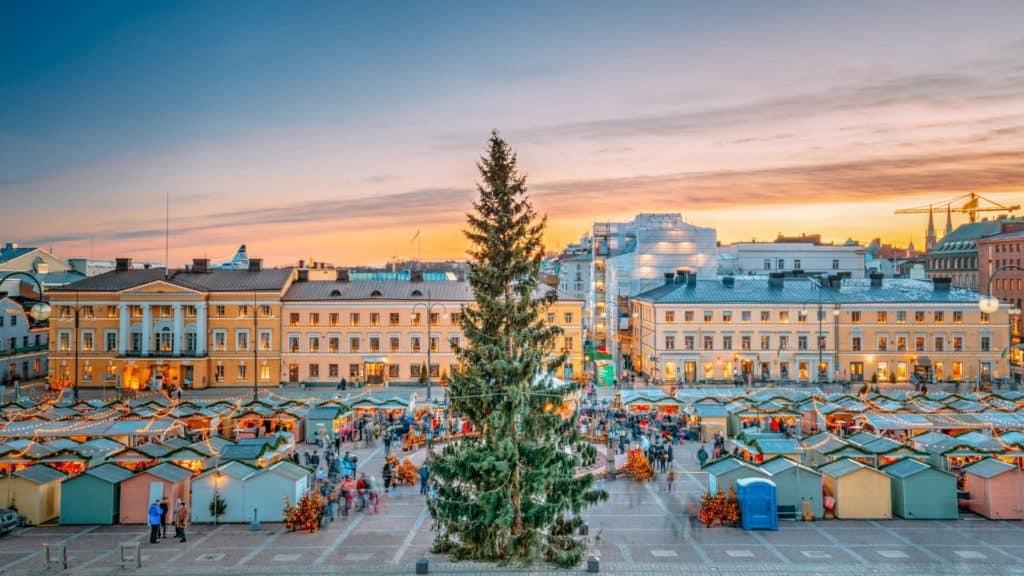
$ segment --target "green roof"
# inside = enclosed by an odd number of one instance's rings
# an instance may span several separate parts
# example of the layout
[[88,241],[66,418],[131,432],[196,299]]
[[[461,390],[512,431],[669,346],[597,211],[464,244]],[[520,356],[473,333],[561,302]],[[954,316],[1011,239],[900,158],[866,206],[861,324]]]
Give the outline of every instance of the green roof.
[[56,480],[60,480],[66,477],[66,475],[55,469],[42,464],[38,464],[13,473],[16,476],[28,480],[36,484],[45,484]]
[[113,463],[106,463],[96,467],[86,470],[84,474],[94,477],[112,484],[118,483],[132,476],[134,473]]
[[858,461],[847,458],[844,458],[820,467],[818,471],[825,475],[831,476],[835,478],[841,477],[858,471],[864,469],[878,471]]
[[984,478],[992,478],[1007,472],[1014,470],[1015,466],[992,458],[987,459],[976,462],[964,468],[964,472]]
[[918,460],[910,458],[906,458],[898,461],[883,468],[882,471],[896,478],[906,478],[933,468],[929,465]]

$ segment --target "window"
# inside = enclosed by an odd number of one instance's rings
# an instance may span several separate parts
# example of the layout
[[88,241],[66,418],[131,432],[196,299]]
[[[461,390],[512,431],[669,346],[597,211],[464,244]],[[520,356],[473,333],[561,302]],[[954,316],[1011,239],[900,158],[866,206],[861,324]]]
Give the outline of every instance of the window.
[[839,260],[837,259],[833,259],[831,265],[832,263],[832,269],[834,270],[838,270],[839,268]]
[[761,350],[767,351],[771,349],[770,342],[770,335],[762,335],[760,340],[761,344]]
[[907,338],[904,336],[897,336],[896,345],[898,352],[907,352]]
[[215,367],[214,378],[216,382],[223,382],[225,373],[223,364],[218,364]]
[[420,376],[421,370],[421,365],[417,363],[413,363],[410,367],[410,377],[417,380]]
[[360,374],[360,364],[349,364],[349,378],[358,378]]
[[760,319],[761,323],[768,323],[770,320],[770,311],[764,310],[760,312]]
[[249,349],[249,334],[248,330],[236,330],[236,350],[244,351]]
[[309,378],[319,378],[319,364],[309,364]]
[[91,331],[83,331],[82,334],[82,351],[93,351],[95,347],[95,334]]
[[851,339],[851,350],[857,352],[862,351],[862,341],[860,336],[853,336]]
[[798,270],[801,269],[801,260],[799,259],[794,259],[793,268]]
[[340,313],[329,313],[329,324],[332,326],[336,326],[340,325]]
[[421,323],[421,314],[418,312],[413,312],[411,315],[411,319],[410,321],[412,326],[419,326]]
[[963,336],[953,336],[953,349],[955,352],[959,352],[963,351]]
[[399,325],[400,321],[400,314],[393,312],[389,314],[389,325],[394,326]]
[[309,324],[312,326],[318,326],[320,322],[320,317],[319,313],[314,312],[309,314]]
[[896,314],[896,322],[899,323],[905,323],[906,321],[906,311],[897,311]]
[[961,311],[953,311],[953,322],[959,324],[963,322],[963,312]]
[[713,336],[704,336],[703,341],[703,346],[704,350],[709,351],[713,350]]
[[227,334],[225,330],[215,330],[213,333],[213,349],[217,351],[226,351],[227,347]]
[[114,331],[107,331],[105,334],[105,344],[104,351],[109,352],[113,351],[117,349],[118,334]]
[[328,352],[334,354],[338,353],[340,348],[340,337],[336,335],[329,335],[327,339],[328,339]]
[[439,378],[440,368],[438,364],[431,364],[429,369],[429,373],[431,378]]
[[371,336],[369,339],[369,348],[371,353],[379,353],[381,348],[380,343],[380,338],[377,336]]
[[[449,336],[449,349],[452,351],[456,351],[460,347],[461,341],[459,335]],[[564,348],[566,351],[570,351],[574,349],[574,338],[570,336],[566,336],[564,339]]]
[[705,323],[709,323],[712,322],[713,318],[713,311],[709,310],[705,310],[703,313],[703,319]]
[[877,323],[880,324],[886,324],[887,322],[887,312],[885,311],[878,311],[877,314]]
[[988,324],[990,321],[990,317],[988,313],[986,313],[982,312],[981,314],[980,312],[980,323],[984,324]]
[[741,349],[747,351],[751,350],[751,336],[747,335],[743,335],[741,338]]
[[944,351],[944,336],[936,336],[934,339],[934,349],[936,352],[940,352]]
[[142,341],[142,336],[141,332],[132,332],[131,337],[131,350],[135,352],[141,351]]
[[320,353],[320,339],[319,335],[312,334],[308,336],[309,352],[312,353]]
[[665,322],[670,323],[674,322],[675,320],[675,312],[673,311],[666,311],[665,314]]
[[933,316],[935,324],[936,323],[942,323],[944,320],[944,313],[941,311],[935,311]]
[[785,268],[785,260],[781,258],[780,258],[778,259],[777,260],[777,270],[784,270]]
[[373,326],[379,326],[380,324],[380,313],[374,312],[370,314],[370,325]]
[[462,319],[462,313],[456,312],[450,314],[451,323],[454,325],[461,325]]
[[419,336],[412,336],[410,341],[412,352],[421,352],[421,340]]
[[248,305],[240,305],[238,309],[238,316],[242,318],[249,317],[250,309]]
[[338,364],[330,363],[332,364],[328,364],[328,377],[334,379],[339,378],[339,368]]
[[800,310],[797,315],[797,319],[799,323],[805,323],[807,320],[808,313],[804,310]]
[[216,315],[219,317],[225,317],[226,315],[226,306],[222,305],[216,305],[215,308]]
[[860,323],[861,319],[861,312],[859,311],[852,311],[851,314],[851,323]]
[[565,324],[572,324],[573,322],[574,314],[570,312],[565,312],[567,313],[563,313],[563,319]]
[[554,312],[550,312],[546,314],[546,320],[548,324],[554,324],[556,320],[556,316]]
[[430,325],[438,325],[439,323],[439,313],[435,312],[431,312],[429,316],[429,319]]
[[982,352],[989,352],[991,349],[991,340],[990,336],[981,336],[980,341],[980,347]]
[[350,339],[350,352],[360,352],[360,338],[357,336],[351,336]]
[[730,335],[725,335],[722,340],[723,346],[723,350],[732,350],[733,346],[733,337]]
[[358,326],[360,323],[360,314],[358,313],[350,313],[349,316],[349,321],[351,326]]
[[693,322],[694,320],[694,312],[690,310],[686,310],[688,311],[684,311],[684,322]]
[[925,336],[916,336],[915,339],[915,352],[925,352]]
[[300,345],[299,342],[299,335],[289,335],[289,345],[288,349],[290,353],[295,353],[299,352]]
[[766,257],[763,261],[763,270],[767,270],[765,271],[771,270],[771,259],[767,258]]
[[915,322],[921,323],[925,321],[925,312],[923,311],[915,311]]
[[671,335],[667,335],[665,338],[665,350],[675,350],[675,336]]
[[439,348],[439,337],[435,336],[430,336],[430,351],[433,353],[438,352]]
[[270,317],[272,313],[271,308],[271,306],[267,305],[260,305],[260,314],[265,317]]
[[786,310],[783,310],[779,311],[779,321],[782,323],[788,323],[789,321],[789,312]]
[[883,335],[878,336],[877,345],[877,351],[887,351],[888,347],[888,337]]
[[396,379],[400,377],[400,364],[388,364],[388,379]]
[[695,348],[695,337],[690,335],[686,335],[688,336],[684,336],[684,349],[688,351],[693,351]]
[[750,322],[751,320],[751,311],[747,310],[743,311],[741,311],[741,321],[744,322]]
[[798,335],[798,342],[797,349],[805,352],[808,348],[808,337],[805,335]]
[[400,348],[400,338],[396,336],[389,337],[389,352],[398,352]]
[[779,350],[787,350],[789,346],[788,345],[789,337],[786,335],[779,335]]
[[300,317],[299,313],[290,313],[289,316],[289,325],[292,326],[296,326],[298,325],[300,321]]
[[732,321],[732,311],[723,311],[722,315],[722,319],[723,323],[731,323]]
[[245,380],[247,377],[247,366],[243,363],[238,364],[238,380]]
[[260,351],[272,351],[272,340],[273,334],[272,330],[260,330],[259,335],[259,347]]

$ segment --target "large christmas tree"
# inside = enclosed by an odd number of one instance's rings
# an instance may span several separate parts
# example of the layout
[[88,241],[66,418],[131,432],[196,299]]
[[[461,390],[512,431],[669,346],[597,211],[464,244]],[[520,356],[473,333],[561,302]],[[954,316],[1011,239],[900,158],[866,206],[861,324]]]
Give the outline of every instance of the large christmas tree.
[[578,388],[570,382],[557,387],[548,376],[566,361],[565,355],[552,355],[560,328],[546,323],[544,310],[556,299],[556,291],[538,288],[545,219],[537,217],[527,197],[525,178],[518,173],[515,156],[505,141],[493,132],[487,153],[478,164],[481,177],[473,213],[469,214],[466,235],[472,243],[470,280],[476,305],[465,310],[461,321],[466,344],[459,351],[461,370],[452,370],[449,397],[452,410],[469,418],[480,435],[453,443],[429,461],[435,495],[428,503],[436,531],[435,550],[462,559],[526,563],[540,559],[567,567],[581,562],[586,546],[576,535],[582,509],[607,497],[603,491],[593,489],[591,475],[575,475],[579,467],[593,464],[595,449],[581,439],[572,419],[562,419],[554,409]]

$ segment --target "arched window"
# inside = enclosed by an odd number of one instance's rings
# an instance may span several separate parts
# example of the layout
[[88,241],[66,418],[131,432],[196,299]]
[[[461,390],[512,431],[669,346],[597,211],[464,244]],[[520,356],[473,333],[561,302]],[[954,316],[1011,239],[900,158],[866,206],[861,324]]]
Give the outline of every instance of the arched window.
[[418,290],[413,290],[411,294],[412,297],[422,297],[422,292]]
[[371,298],[378,298],[382,297],[382,293],[378,290],[373,290],[370,295]]
[[331,297],[340,297],[341,295],[340,291],[336,289],[335,289],[331,291],[329,295]]

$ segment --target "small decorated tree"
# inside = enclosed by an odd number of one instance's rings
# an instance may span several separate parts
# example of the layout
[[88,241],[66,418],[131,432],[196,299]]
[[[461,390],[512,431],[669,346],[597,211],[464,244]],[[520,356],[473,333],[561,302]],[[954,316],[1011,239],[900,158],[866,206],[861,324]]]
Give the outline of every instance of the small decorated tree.
[[215,494],[211,500],[208,508],[210,515],[214,517],[215,521],[218,521],[220,516],[225,514],[227,507],[227,503],[219,494]]
[[624,472],[639,481],[646,481],[652,479],[654,474],[653,468],[643,450],[639,448],[632,448],[627,455],[627,461],[623,468]]
[[290,531],[306,531],[312,533],[319,530],[322,513],[326,505],[325,499],[315,492],[308,491],[299,499],[297,506],[291,506],[285,497],[284,520],[286,528]]
[[418,472],[417,468],[407,456],[402,462],[400,466],[398,467],[396,476],[400,484],[405,485],[415,485],[417,480]]

